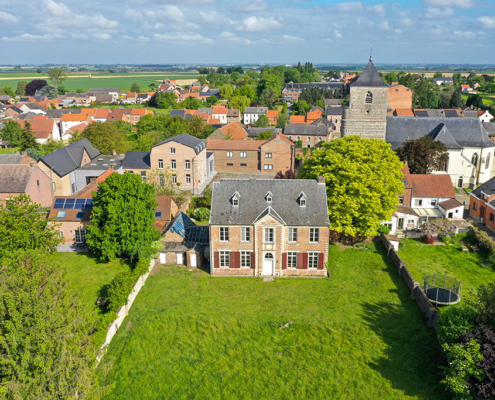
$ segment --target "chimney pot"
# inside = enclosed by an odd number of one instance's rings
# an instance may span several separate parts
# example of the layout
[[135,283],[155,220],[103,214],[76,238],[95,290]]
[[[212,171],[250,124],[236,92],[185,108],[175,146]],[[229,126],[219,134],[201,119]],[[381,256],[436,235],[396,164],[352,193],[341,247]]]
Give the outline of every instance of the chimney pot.
[[323,183],[324,185],[325,181],[325,177],[323,176],[319,176],[318,179],[318,183]]

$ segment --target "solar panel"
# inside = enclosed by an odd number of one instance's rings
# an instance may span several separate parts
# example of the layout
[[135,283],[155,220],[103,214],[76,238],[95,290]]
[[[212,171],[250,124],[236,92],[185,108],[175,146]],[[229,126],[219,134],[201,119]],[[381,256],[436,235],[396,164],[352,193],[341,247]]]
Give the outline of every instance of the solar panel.
[[65,199],[60,199],[60,198],[55,200],[54,209],[63,209],[63,206],[65,202]]
[[74,208],[77,209],[83,209],[86,203],[87,199],[76,199],[75,206]]
[[75,204],[75,200],[77,199],[71,198],[67,198],[65,202],[64,209],[73,209]]
[[93,199],[85,199],[65,198],[60,198],[55,200],[54,209],[76,209],[81,210],[85,209],[92,210],[93,208]]
[[456,111],[454,110],[445,110],[445,113],[446,117],[456,117],[458,116]]
[[92,210],[93,208],[93,199],[87,199],[85,207],[85,209]]
[[428,117],[428,113],[426,111],[422,110],[420,111],[415,111],[416,116],[419,117]]

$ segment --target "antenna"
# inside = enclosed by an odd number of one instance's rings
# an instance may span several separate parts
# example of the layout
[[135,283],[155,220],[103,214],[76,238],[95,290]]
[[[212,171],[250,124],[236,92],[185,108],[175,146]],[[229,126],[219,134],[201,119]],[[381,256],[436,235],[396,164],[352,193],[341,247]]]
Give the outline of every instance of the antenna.
[[370,58],[369,60],[371,63],[372,59],[372,46],[374,45],[371,44]]

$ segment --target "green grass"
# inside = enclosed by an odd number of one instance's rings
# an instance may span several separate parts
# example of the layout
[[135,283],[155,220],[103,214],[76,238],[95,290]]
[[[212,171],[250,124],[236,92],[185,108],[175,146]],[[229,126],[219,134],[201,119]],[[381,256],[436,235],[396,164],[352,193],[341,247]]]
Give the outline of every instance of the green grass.
[[422,239],[403,239],[401,243],[399,254],[415,279],[422,284],[425,275],[434,274],[446,274],[450,276],[455,277],[462,282],[462,293],[464,298],[469,297],[470,293],[483,283],[495,282],[495,271],[488,265],[486,257],[483,253],[461,252],[459,243],[452,245],[440,245],[434,246],[430,244],[425,244]]
[[[128,77],[112,77],[110,76],[102,78],[91,78],[87,77],[83,78],[68,78],[63,84],[67,91],[74,91],[78,89],[88,90],[91,88],[106,88],[117,87],[123,92],[128,92],[133,83],[138,83],[140,86],[142,91],[147,91],[149,84],[153,83],[157,84],[160,81],[166,78],[173,79],[194,79],[195,76],[158,74],[155,76],[146,77],[137,75],[132,75]],[[0,88],[7,86],[12,87],[15,91],[18,81],[27,79],[18,78],[16,79],[0,80]],[[48,80],[47,76],[41,76],[38,78]],[[4,75],[0,75],[1,78]]]
[[66,270],[66,277],[69,288],[76,292],[84,304],[88,312],[97,310],[96,301],[100,296],[105,297],[106,291],[106,286],[118,273],[129,270],[129,266],[118,259],[108,263],[98,263],[96,258],[87,253],[54,253],[53,258],[58,265]]
[[[115,389],[105,399],[348,399],[448,399],[440,382],[438,345],[434,332],[425,326],[422,314],[380,244],[370,244],[368,249],[352,249],[340,252],[338,246],[330,246],[330,279],[276,279],[274,283],[251,278],[213,278],[203,271],[189,271],[185,268],[168,267],[148,279],[99,367],[102,385],[115,384]],[[294,324],[280,331],[279,325],[290,320]]]

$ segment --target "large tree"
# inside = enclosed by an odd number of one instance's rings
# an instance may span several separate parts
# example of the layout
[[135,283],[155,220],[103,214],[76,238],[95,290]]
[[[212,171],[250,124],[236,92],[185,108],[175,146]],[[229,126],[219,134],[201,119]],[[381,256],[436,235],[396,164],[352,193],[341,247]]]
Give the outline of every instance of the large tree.
[[375,236],[381,222],[390,220],[395,209],[398,199],[397,195],[403,192],[404,186],[401,180],[403,176],[401,170],[402,164],[397,156],[384,141],[376,139],[365,139],[358,136],[349,136],[322,144],[321,148],[314,149],[309,158],[303,165],[298,177],[304,179],[316,179],[320,176],[324,176],[326,180],[329,213],[331,229],[350,237],[369,236]]
[[62,83],[68,78],[67,72],[64,68],[58,67],[55,67],[51,68],[47,71],[49,78],[52,82],[53,86],[57,87]]
[[98,190],[95,194],[93,200],[92,225],[87,227],[87,244],[100,258],[105,260],[123,257],[132,259],[148,257],[152,254],[151,244],[160,238],[160,234],[153,226],[156,203],[155,199],[156,193],[154,187],[142,182],[142,176],[126,172],[122,174],[112,173],[104,182],[100,183]]
[[407,163],[412,174],[429,174],[435,171],[439,171],[443,170],[445,165],[448,160],[448,152],[446,146],[441,142],[432,139],[431,137],[426,136],[421,138],[407,141],[401,148],[397,149],[397,154],[402,161]]
[[7,399],[41,400],[58,399],[94,399],[99,391],[95,368],[98,349],[91,336],[94,330],[94,321],[90,320],[75,294],[69,291],[63,277],[63,270],[52,265],[48,255],[42,252],[32,250],[28,252],[18,251],[0,263],[0,351],[1,357],[0,378],[1,382],[0,397]]
[[10,120],[6,120],[4,127],[0,132],[0,137],[4,140],[8,142],[16,148],[20,137],[22,133],[22,128],[20,124],[16,121]]
[[255,127],[264,128],[270,127],[270,123],[269,118],[265,115],[263,114],[259,116],[258,120],[253,123],[254,128]]
[[47,96],[50,100],[54,99],[58,97],[58,90],[57,86],[53,85],[48,85],[44,87],[43,87],[41,91],[42,95]]
[[36,79],[38,80],[33,80],[27,84],[26,83],[25,90],[26,95],[31,96],[35,95],[36,91],[39,90],[48,85],[47,81],[46,80],[42,80]]
[[449,104],[451,108],[459,108],[463,106],[464,104],[460,91],[457,89],[455,89],[450,100],[450,104]]
[[47,219],[42,206],[32,201],[28,195],[22,194],[15,196],[9,200],[0,204],[0,260],[16,250],[24,250],[55,251],[57,246],[61,241],[58,231],[51,220]]
[[127,141],[126,132],[113,122],[99,122],[97,123],[93,123],[89,125],[83,130],[81,138],[86,138],[98,149],[105,154],[112,154],[113,150],[122,154],[129,150],[130,150],[130,145]]
[[17,95],[22,96],[25,94],[25,90],[26,86],[28,83],[28,81],[18,81],[17,85],[16,94]]
[[131,92],[140,93],[141,91],[141,89],[138,83],[133,83],[131,86],[130,90]]
[[38,149],[39,145],[37,142],[32,129],[31,124],[28,120],[24,122],[24,127],[21,132],[17,143],[16,144],[20,151],[24,151],[28,149]]

